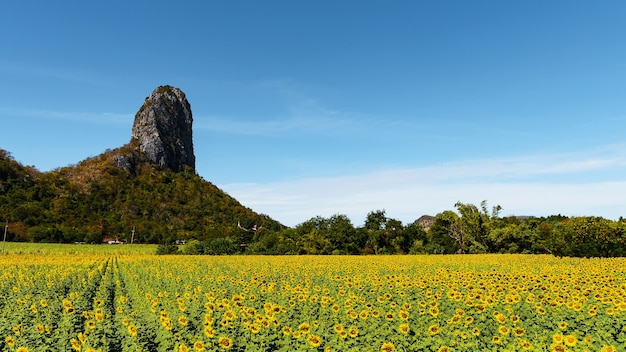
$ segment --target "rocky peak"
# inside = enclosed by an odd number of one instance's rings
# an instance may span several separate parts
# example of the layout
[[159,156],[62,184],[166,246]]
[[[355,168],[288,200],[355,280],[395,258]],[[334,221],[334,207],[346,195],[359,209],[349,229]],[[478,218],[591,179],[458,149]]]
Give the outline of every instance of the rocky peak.
[[192,111],[184,93],[180,89],[170,86],[158,86],[146,100],[135,116],[131,139],[131,145],[136,145],[145,157],[152,163],[177,171],[182,170],[184,166],[188,166],[195,170],[195,157],[193,149],[192,130]]

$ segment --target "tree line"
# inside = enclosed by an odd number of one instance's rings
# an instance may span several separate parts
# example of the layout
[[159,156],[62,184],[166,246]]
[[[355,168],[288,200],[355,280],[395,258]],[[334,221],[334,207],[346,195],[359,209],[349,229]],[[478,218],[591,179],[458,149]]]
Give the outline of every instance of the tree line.
[[425,216],[409,224],[387,216],[385,210],[370,211],[363,225],[355,227],[347,216],[338,214],[327,218],[316,216],[292,228],[286,228],[279,231],[268,231],[262,228],[253,232],[240,229],[236,236],[207,240],[190,240],[184,247],[170,246],[170,252],[162,248],[163,253],[179,252],[185,254],[233,254],[237,253],[282,255],[305,254],[321,255],[338,254],[431,254],[498,253],[550,254],[560,256],[593,257],[607,257],[626,256],[626,220],[613,221],[599,217],[568,217],[560,215],[545,217],[518,217],[514,216],[500,217],[501,206],[495,206],[489,211],[484,201],[479,205],[457,202],[454,210],[446,210],[432,217]]

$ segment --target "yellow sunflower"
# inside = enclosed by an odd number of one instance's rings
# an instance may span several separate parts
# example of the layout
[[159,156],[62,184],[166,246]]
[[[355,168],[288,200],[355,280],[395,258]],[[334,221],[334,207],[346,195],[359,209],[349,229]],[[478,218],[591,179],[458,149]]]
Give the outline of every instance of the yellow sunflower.
[[392,352],[395,350],[395,346],[393,343],[389,342],[385,342],[381,347],[381,351],[384,352]]

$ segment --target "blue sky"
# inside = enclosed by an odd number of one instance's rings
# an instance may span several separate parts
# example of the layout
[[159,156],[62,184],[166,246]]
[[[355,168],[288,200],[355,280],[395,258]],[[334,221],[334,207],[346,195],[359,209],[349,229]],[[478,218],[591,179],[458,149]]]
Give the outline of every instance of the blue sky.
[[194,144],[198,174],[257,212],[265,213],[287,225],[295,225],[316,216],[349,215],[354,225],[362,225],[369,210],[385,209],[388,216],[407,222],[453,208],[457,201],[503,206],[502,215],[592,215],[615,219],[626,214],[626,20],[626,1],[286,1],[114,1],[8,2],[0,13],[0,132],[0,148],[10,151],[16,160],[44,171],[73,164],[129,142],[135,113],[154,88],[168,83],[185,91],[194,115]]

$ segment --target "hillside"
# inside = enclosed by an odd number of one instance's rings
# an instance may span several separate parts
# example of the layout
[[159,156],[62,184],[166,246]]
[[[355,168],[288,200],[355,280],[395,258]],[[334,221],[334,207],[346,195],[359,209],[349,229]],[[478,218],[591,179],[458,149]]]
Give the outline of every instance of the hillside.
[[210,238],[232,236],[239,233],[238,222],[244,227],[256,226],[274,230],[282,226],[268,216],[255,213],[215,186],[190,170],[175,172],[142,161],[134,170],[125,170],[117,167],[114,161],[130,149],[125,146],[82,161],[76,165],[42,173],[31,167],[26,167],[15,161],[7,151],[0,150],[0,218],[10,220],[8,240],[42,242],[100,242],[104,237],[130,238],[131,228],[136,227],[135,240],[144,243],[156,243],[164,239]]
[[125,145],[79,162],[75,165],[44,172],[22,165],[14,159],[9,151],[0,149],[0,219],[10,219],[8,240],[40,242],[87,242],[99,243],[105,238],[130,239],[131,231],[135,228],[134,241],[149,243],[191,238],[202,239],[223,237],[240,238],[242,229],[255,227],[278,231],[283,226],[268,216],[256,213],[196,174],[192,138],[192,119],[190,106],[181,90],[168,86],[159,86],[149,96],[136,114],[130,142]]
[[128,152],[129,147],[125,146],[82,161],[76,165],[42,173],[31,167],[26,167],[15,161],[7,151],[0,150],[0,218],[10,219],[9,240],[41,242],[99,242],[105,237],[130,238],[131,228],[136,227],[135,240],[146,243],[156,243],[164,239],[209,238],[231,236],[239,231],[236,224],[246,227],[256,226],[277,230],[282,226],[268,216],[257,214],[212,184],[191,171],[174,172],[146,162],[139,163],[134,170],[123,170],[114,164],[116,159]]

